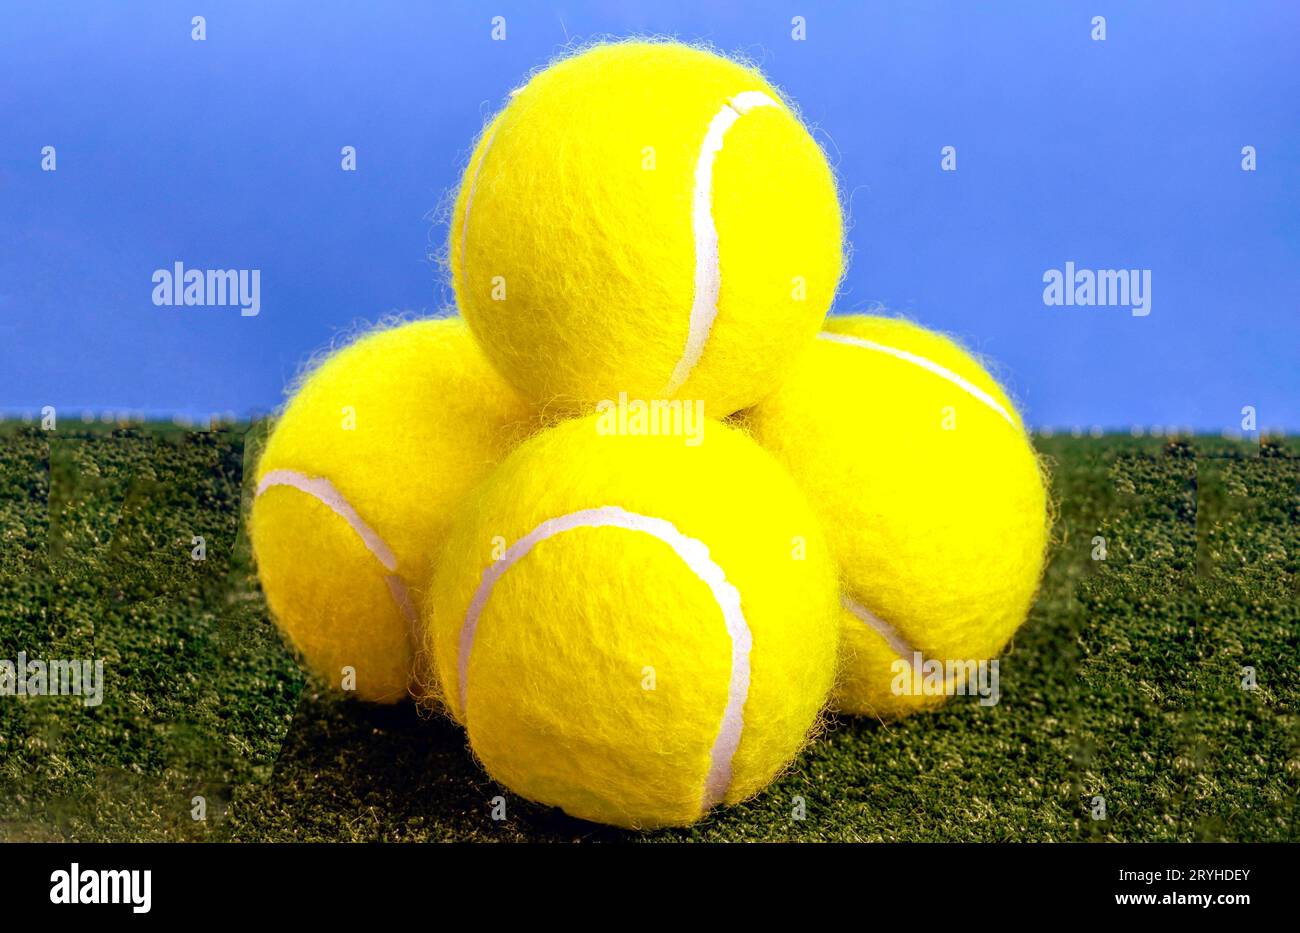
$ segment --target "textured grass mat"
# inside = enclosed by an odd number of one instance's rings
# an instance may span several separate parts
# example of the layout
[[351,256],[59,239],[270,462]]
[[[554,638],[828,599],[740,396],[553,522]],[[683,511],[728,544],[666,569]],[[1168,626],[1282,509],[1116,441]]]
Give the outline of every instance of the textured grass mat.
[[989,708],[959,697],[939,713],[894,723],[833,721],[779,781],[746,805],[720,810],[692,829],[636,835],[582,823],[519,799],[493,783],[474,762],[459,728],[406,706],[378,710],[331,698],[301,673],[269,619],[250,561],[240,514],[262,425],[196,433],[166,426],[60,428],[50,433],[12,423],[0,427],[0,658],[103,658],[106,684],[102,706],[86,707],[77,697],[0,697],[0,839],[7,840],[1034,840],[1300,840],[1300,439],[1035,438],[1054,464],[1058,540],[1037,607],[1000,664],[1001,702]]

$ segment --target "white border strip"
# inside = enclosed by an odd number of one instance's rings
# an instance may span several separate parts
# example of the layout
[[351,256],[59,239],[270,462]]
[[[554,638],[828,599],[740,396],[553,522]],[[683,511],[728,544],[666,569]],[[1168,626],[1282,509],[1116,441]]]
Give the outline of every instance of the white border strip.
[[664,394],[671,397],[687,380],[702,356],[718,311],[718,300],[720,292],[720,268],[718,235],[712,212],[713,167],[717,153],[721,151],[725,134],[740,117],[757,107],[780,107],[779,103],[762,91],[746,91],[736,95],[724,104],[711,120],[697,158],[692,205],[692,220],[695,248],[694,292],[686,345],[682,355],[677,362]]
[[668,544],[687,567],[708,586],[722,614],[732,648],[728,698],[711,751],[711,761],[703,792],[702,807],[705,811],[723,799],[732,779],[732,762],[744,728],[743,712],[749,689],[752,636],[742,610],[740,592],[727,580],[723,569],[711,559],[707,545],[683,534],[669,521],[609,506],[581,510],[546,520],[512,544],[502,558],[490,564],[485,570],[465,616],[460,635],[458,661],[458,695],[462,720],[468,723],[468,667],[479,619],[499,579],[539,543],[573,529],[611,527],[648,534]]
[[1013,416],[991,395],[958,374],[940,365],[929,359],[907,351],[850,335],[824,331],[817,336],[822,339],[883,353],[913,364],[949,381],[996,412],[1014,428],[1020,430]]

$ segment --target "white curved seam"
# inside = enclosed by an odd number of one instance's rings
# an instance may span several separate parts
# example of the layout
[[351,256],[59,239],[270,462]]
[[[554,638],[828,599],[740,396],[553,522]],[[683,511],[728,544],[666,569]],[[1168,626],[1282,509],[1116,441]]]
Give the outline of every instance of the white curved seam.
[[667,544],[682,561],[708,587],[722,614],[731,643],[731,667],[726,705],[710,753],[710,765],[702,797],[702,809],[707,810],[723,799],[732,779],[732,762],[744,729],[743,712],[749,689],[752,636],[742,610],[740,592],[727,580],[724,570],[710,557],[708,546],[682,533],[669,521],[632,512],[616,506],[604,506],[577,511],[546,520],[509,546],[503,557],[486,567],[466,613],[459,640],[458,667],[458,695],[462,719],[468,721],[468,667],[478,622],[495,586],[502,576],[541,542],[573,529],[610,527],[648,534]]
[[1011,414],[993,396],[960,375],[927,358],[904,350],[850,335],[823,331],[818,336],[822,339],[883,353],[925,369],[933,374],[949,381],[996,412],[1014,428],[1020,430]]
[[[863,605],[845,595],[841,600],[843,607],[882,637],[910,670],[914,668],[914,661],[919,657],[923,666],[931,659],[905,639],[894,627],[873,613]],[[951,685],[954,681],[953,674],[945,674],[944,685]]]
[[494,140],[496,129],[494,125],[485,142],[472,176],[469,182],[469,189],[466,196],[465,212],[462,224],[461,249],[460,255],[461,261],[461,274],[462,282],[467,283],[466,271],[468,226],[473,202],[477,187],[478,177]]
[[861,604],[846,595],[842,597],[842,605],[853,615],[881,636],[889,645],[894,652],[909,663],[914,654],[915,650],[905,638],[891,625],[877,616]]
[[394,602],[407,623],[407,633],[408,641],[413,657],[418,657],[421,649],[422,634],[419,624],[419,615],[412,599],[406,582],[399,574],[391,573],[384,578]]
[[685,349],[675,366],[664,394],[670,397],[685,383],[701,358],[717,315],[720,290],[720,271],[718,235],[712,212],[713,169],[716,156],[723,146],[725,134],[740,117],[758,107],[780,107],[778,103],[762,91],[746,91],[736,95],[726,102],[712,118],[697,157],[692,203],[692,223],[695,251],[694,290]]
[[361,517],[326,477],[310,477],[298,471],[283,469],[274,469],[265,474],[257,487],[256,496],[260,496],[268,489],[275,486],[285,486],[294,488],[316,499],[330,508],[347,522],[368,549],[390,573],[395,573],[398,565],[396,557],[387,544]]

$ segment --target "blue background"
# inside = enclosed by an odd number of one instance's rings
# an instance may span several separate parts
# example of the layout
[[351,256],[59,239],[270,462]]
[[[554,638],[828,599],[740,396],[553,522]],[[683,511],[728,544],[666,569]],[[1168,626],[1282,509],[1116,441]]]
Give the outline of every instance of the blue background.
[[[884,308],[954,334],[995,360],[1035,426],[1178,426],[1214,431],[1239,427],[1241,406],[1256,405],[1261,426],[1300,430],[1300,2],[875,3],[575,2],[557,3],[199,3],[5,5],[0,15],[0,411],[124,409],[159,414],[269,411],[305,359],[345,331],[394,311],[435,314],[453,303],[438,257],[446,234],[445,209],[476,132],[525,74],[572,45],[603,36],[668,34],[750,56],[796,100],[834,162],[850,209],[852,263],[836,305],[840,312]],[[262,269],[262,314],[244,319],[235,308],[158,308],[151,303],[153,270],[182,260],[188,267]],[[1042,274],[1070,260],[1085,268],[1151,268],[1152,314],[1140,319],[1126,309],[1045,307]],[[957,147],[958,171],[940,171],[940,147]],[[342,146],[358,148],[358,172],[340,171]],[[1240,170],[1242,146],[1258,147],[1258,172]],[[57,146],[58,171],[40,171],[41,147]],[[207,41],[190,40],[192,14],[207,17]],[[1107,41],[1090,40],[1092,16],[1107,16]],[[491,41],[490,18],[506,16],[507,41]],[[807,41],[791,40],[791,16],[807,18]]]

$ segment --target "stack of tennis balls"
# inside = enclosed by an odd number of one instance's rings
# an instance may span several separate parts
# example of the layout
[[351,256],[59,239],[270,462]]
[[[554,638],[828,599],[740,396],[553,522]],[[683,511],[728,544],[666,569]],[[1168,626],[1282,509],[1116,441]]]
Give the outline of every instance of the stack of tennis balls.
[[[1047,531],[1045,485],[1018,413],[998,384],[956,344],[905,322],[863,317],[825,319],[842,270],[842,220],[832,171],[790,102],[753,68],[677,43],[629,42],[597,46],[537,72],[487,125],[469,160],[451,217],[448,256],[462,324],[441,322],[437,345],[380,361],[402,329],[367,339],[321,368],[289,406],[260,466],[252,535],[271,608],[309,665],[327,675],[349,658],[377,676],[363,699],[392,700],[405,682],[419,701],[438,704],[467,729],[469,744],[490,775],[522,796],[585,819],[638,829],[684,824],[757,793],[789,764],[814,731],[823,709],[893,718],[937,703],[935,697],[899,694],[896,662],[994,656],[1025,618],[1040,576]],[[372,387],[390,401],[384,432],[409,432],[392,452],[379,436],[343,449],[326,429],[340,398]],[[610,416],[623,404],[706,418],[686,435]],[[294,562],[320,536],[318,560]]]

